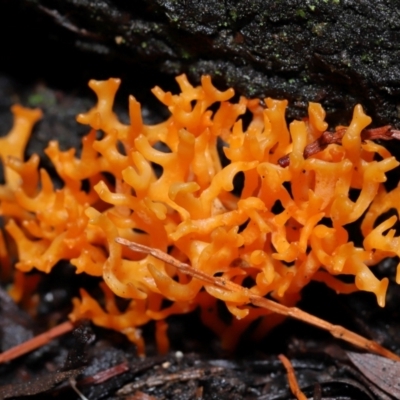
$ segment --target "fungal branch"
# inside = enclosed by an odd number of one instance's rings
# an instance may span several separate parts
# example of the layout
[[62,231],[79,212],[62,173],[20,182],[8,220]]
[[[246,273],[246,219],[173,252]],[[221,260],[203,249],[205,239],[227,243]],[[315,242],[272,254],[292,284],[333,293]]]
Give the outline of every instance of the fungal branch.
[[[140,105],[132,95],[129,99],[129,124],[122,123],[113,111],[114,98],[121,82],[117,79],[88,83],[99,99],[94,107],[76,118],[89,128],[79,158],[74,149],[61,151],[56,141],[50,142],[45,151],[65,185],[57,190],[46,171],[38,169],[39,156],[23,161],[22,156],[28,133],[41,113],[15,108],[15,124],[11,133],[4,138],[0,149],[6,169],[6,184],[0,187],[0,211],[6,222],[6,240],[0,240],[0,257],[6,258],[4,242],[13,240],[17,251],[16,278],[11,292],[18,301],[27,290],[24,274],[34,269],[48,273],[61,260],[69,260],[78,273],[101,277],[104,307],[83,288],[73,302],[72,321],[88,318],[95,324],[122,332],[137,345],[140,355],[146,351],[140,328],[150,321],[156,321],[156,337],[160,352],[168,350],[167,319],[170,315],[185,314],[199,307],[202,321],[220,337],[225,348],[233,348],[252,321],[260,320],[253,335],[261,338],[277,321],[276,314],[297,318],[330,331],[335,336],[372,351],[396,357],[374,343],[294,308],[309,281],[323,282],[338,293],[351,293],[362,289],[374,294],[380,306],[384,307],[388,278],[377,279],[372,268],[386,257],[400,256],[400,239],[393,228],[397,218],[391,217],[378,224],[378,218],[392,207],[400,211],[400,187],[387,194],[383,185],[387,173],[399,164],[386,148],[376,143],[375,139],[399,139],[400,133],[389,126],[368,130],[371,120],[358,104],[348,125],[329,132],[322,105],[310,103],[307,119],[287,124],[285,116],[287,101],[265,99],[265,107],[257,100],[242,98],[234,102],[234,90],[219,91],[208,76],[203,77],[199,86],[191,86],[185,75],[176,78],[182,93],[173,94],[156,87],[152,92],[170,113],[168,119],[156,125],[146,125],[142,119]],[[364,239],[362,247],[354,246],[345,225],[359,220]],[[223,301],[234,318],[229,324],[218,317],[217,300]],[[245,178],[239,195],[234,190],[234,179],[239,173]],[[1,151],[12,147],[19,134],[19,154]],[[130,302],[123,312],[117,307],[117,296]],[[344,274],[353,277],[355,283],[345,283],[337,277]],[[245,128],[241,117],[247,112],[253,116]],[[221,165],[219,142],[229,163]],[[105,179],[106,173],[115,177],[115,185]],[[359,194],[355,201],[349,196],[355,189]],[[253,283],[247,290],[243,286],[244,281]],[[82,182],[89,182],[89,190],[84,190]],[[103,133],[101,139],[96,138],[97,130]],[[160,166],[161,173],[155,171],[154,164]],[[172,302],[165,308],[165,297]],[[400,284],[399,267],[396,279]]]
[[396,361],[400,361],[400,357],[377,343],[367,339],[341,326],[331,324],[326,321],[305,312],[295,307],[288,307],[252,293],[250,290],[223,278],[214,277],[196,269],[185,263],[181,262],[168,254],[157,249],[152,248],[120,238],[116,238],[116,242],[128,247],[134,251],[150,255],[175,267],[185,274],[202,282],[202,284],[211,286],[225,292],[238,295],[238,300],[247,304],[251,303],[256,306],[272,311],[272,312],[296,319],[329,332],[335,337],[368,351]]

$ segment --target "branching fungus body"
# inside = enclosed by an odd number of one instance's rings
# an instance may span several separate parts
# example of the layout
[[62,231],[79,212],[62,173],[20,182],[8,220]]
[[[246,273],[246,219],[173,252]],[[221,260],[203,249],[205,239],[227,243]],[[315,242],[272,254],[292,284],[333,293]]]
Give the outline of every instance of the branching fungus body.
[[[200,306],[203,321],[221,337],[226,348],[234,346],[240,335],[252,321],[264,316],[255,333],[262,336],[276,319],[268,309],[249,307],[247,296],[209,285],[152,256],[135,252],[115,241],[119,237],[163,251],[205,273],[249,288],[251,294],[263,297],[269,295],[280,303],[291,306],[299,300],[301,289],[312,280],[323,282],[340,294],[363,290],[374,293],[380,306],[384,306],[388,279],[377,280],[370,268],[387,256],[400,255],[399,239],[392,228],[395,222],[394,216],[375,227],[376,218],[391,207],[398,209],[399,188],[387,194],[382,184],[386,179],[385,173],[399,164],[384,147],[368,139],[366,128],[372,120],[356,105],[350,126],[337,128],[338,141],[328,142],[325,112],[319,104],[310,103],[308,119],[287,124],[285,118],[286,101],[265,99],[266,108],[257,101],[242,98],[237,102],[230,102],[234,94],[232,89],[220,93],[212,84],[210,77],[204,75],[200,86],[192,87],[184,75],[177,78],[182,93],[175,95],[155,87],[152,92],[170,110],[170,118],[154,127],[143,123],[139,103],[131,96],[129,100],[130,125],[122,124],[112,110],[119,80],[93,81],[89,84],[99,98],[96,106],[77,120],[92,129],[84,139],[80,157],[76,157],[74,149],[64,152],[52,141],[45,151],[65,185],[56,191],[47,172],[38,170],[38,156],[23,162],[20,155],[8,158],[2,153],[6,169],[6,183],[0,190],[1,212],[8,220],[6,230],[16,243],[18,251],[17,269],[26,272],[34,268],[48,273],[59,260],[68,259],[76,268],[76,272],[102,277],[105,302],[105,309],[83,289],[74,303],[71,319],[90,318],[95,324],[123,332],[144,352],[144,346],[139,327],[156,319],[157,338],[161,351],[168,347],[165,318],[173,314],[187,313]],[[346,225],[361,219],[364,247],[357,247],[350,241]],[[218,318],[217,300],[222,300],[235,318],[229,325]],[[122,313],[115,304],[115,295],[132,300]],[[245,179],[239,195],[234,192],[234,179],[240,173]],[[344,283],[335,277],[342,274],[354,276],[354,284]],[[241,116],[247,111],[253,115],[250,124],[244,129]],[[219,141],[229,163],[223,167],[218,151]],[[116,184],[108,183],[103,173],[113,174]],[[90,181],[90,190],[86,193],[81,186],[84,180]],[[20,125],[22,116],[16,113],[14,131]],[[154,163],[163,169],[160,176],[155,172]],[[163,307],[163,298],[171,300],[171,306]],[[352,192],[359,193],[356,201],[349,198]],[[39,116],[37,112],[30,120],[31,126]],[[97,140],[95,131],[102,131],[103,137]],[[14,133],[1,140],[13,141]],[[21,149],[27,140],[21,139]]]

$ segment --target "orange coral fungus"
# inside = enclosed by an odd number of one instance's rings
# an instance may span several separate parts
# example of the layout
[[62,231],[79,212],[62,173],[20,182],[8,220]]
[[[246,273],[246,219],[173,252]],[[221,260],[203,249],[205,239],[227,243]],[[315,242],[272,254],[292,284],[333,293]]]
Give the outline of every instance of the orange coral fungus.
[[[235,95],[232,89],[220,93],[212,84],[210,77],[204,76],[199,87],[193,87],[183,75],[176,78],[182,93],[175,95],[155,87],[152,92],[170,110],[170,117],[164,122],[151,127],[143,123],[139,104],[133,96],[129,98],[130,125],[122,124],[111,109],[120,80],[91,81],[89,85],[98,97],[97,105],[87,113],[78,116],[78,121],[92,128],[83,141],[81,156],[76,158],[74,150],[61,151],[56,142],[50,142],[46,152],[64,183],[63,189],[55,190],[47,171],[37,169],[37,156],[23,163],[19,153],[12,158],[5,158],[6,184],[1,190],[1,213],[8,218],[6,230],[16,242],[19,260],[16,266],[22,272],[35,268],[48,273],[59,260],[68,259],[76,268],[76,272],[103,277],[104,309],[83,289],[80,299],[75,299],[71,319],[90,318],[95,324],[124,332],[144,352],[144,346],[139,327],[151,320],[162,321],[156,324],[158,344],[162,352],[167,349],[165,320],[169,315],[187,313],[200,306],[203,321],[222,337],[225,346],[231,347],[251,321],[270,314],[269,310],[247,306],[248,298],[242,294],[207,285],[159,259],[130,250],[114,240],[119,237],[161,250],[209,275],[217,275],[234,283],[253,282],[249,292],[256,296],[270,295],[279,302],[290,306],[298,301],[301,289],[312,280],[322,281],[339,293],[363,290],[374,293],[380,305],[384,305],[388,279],[378,280],[369,268],[385,257],[399,254],[399,240],[390,229],[395,221],[391,218],[374,228],[377,216],[391,207],[397,207],[396,194],[385,195],[382,184],[386,179],[385,173],[399,164],[385,148],[365,138],[365,129],[371,121],[360,105],[356,106],[349,127],[339,127],[340,141],[330,143],[318,139],[328,137],[324,111],[319,104],[310,103],[308,119],[287,124],[285,118],[286,101],[265,99],[265,108],[256,100],[241,99],[236,103],[228,101]],[[364,248],[357,247],[351,242],[345,226],[361,218],[367,210],[363,224]],[[222,300],[235,317],[229,325],[217,318],[216,299]],[[233,179],[240,172],[245,177],[240,196],[233,193]],[[231,163],[222,166],[216,145],[219,139],[224,143],[223,151]],[[115,303],[115,295],[132,300],[126,310],[120,311]],[[354,277],[354,284],[345,284],[334,276],[345,273]],[[241,117],[247,110],[253,115],[250,124],[244,130]],[[19,126],[22,116],[17,113],[15,130],[24,136],[27,124]],[[266,317],[258,326],[258,334],[263,334],[271,321]],[[102,175],[106,172],[115,176],[115,185],[108,184]],[[82,180],[89,180],[91,188],[87,194],[82,188]],[[350,199],[351,189],[357,189],[360,193],[354,202]],[[14,140],[14,132],[2,140],[8,145]],[[153,162],[162,168],[161,177],[155,173]],[[163,298],[173,301],[170,306],[163,308]],[[103,131],[103,137],[96,141],[96,131]],[[24,137],[19,140],[22,148],[26,141]],[[169,149],[161,152],[160,143]],[[38,115],[29,117],[32,124]],[[319,142],[318,149],[310,145]]]

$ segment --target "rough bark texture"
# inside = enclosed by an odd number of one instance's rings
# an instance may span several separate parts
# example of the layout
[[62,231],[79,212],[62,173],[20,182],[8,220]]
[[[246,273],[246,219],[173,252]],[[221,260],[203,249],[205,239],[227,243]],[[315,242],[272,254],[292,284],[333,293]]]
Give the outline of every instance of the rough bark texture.
[[126,1],[120,0],[23,0],[23,4],[32,10],[31,18],[41,18],[47,24],[54,23],[69,31],[68,36],[60,29],[52,32],[53,38],[65,46],[68,42],[83,52],[99,53],[103,58],[112,57],[121,64],[139,64],[154,71],[174,75],[185,72],[196,80],[203,74],[210,74],[223,84],[234,87],[238,93],[253,97],[269,96],[289,99],[289,118],[304,116],[308,101],[322,102],[329,112],[330,118],[347,120],[348,114],[356,103],[362,103],[378,125],[390,123],[398,126],[400,121],[400,102],[398,98],[400,90],[400,22],[397,2],[389,0],[269,0],[227,1],[147,0]]

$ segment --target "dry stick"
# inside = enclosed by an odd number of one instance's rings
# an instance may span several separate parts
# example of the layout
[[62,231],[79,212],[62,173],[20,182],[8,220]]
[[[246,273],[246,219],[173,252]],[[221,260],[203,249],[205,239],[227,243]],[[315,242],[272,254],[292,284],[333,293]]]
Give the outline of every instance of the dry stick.
[[273,312],[300,320],[309,324],[330,332],[333,336],[348,342],[356,346],[390,359],[400,361],[400,357],[377,343],[353,332],[341,326],[332,324],[322,319],[305,312],[298,308],[294,307],[288,307],[284,305],[254,294],[248,289],[228,280],[218,277],[214,277],[192,267],[188,264],[179,261],[173,257],[160,250],[129,241],[123,238],[115,238],[117,243],[121,244],[130,248],[131,250],[151,255],[174,266],[184,273],[200,280],[207,284],[233,292],[241,293],[248,297],[249,301],[254,305],[267,309]]
[[288,378],[289,386],[293,395],[298,399],[296,400],[307,400],[307,398],[301,390],[298,384],[294,369],[291,363],[287,357],[282,354],[281,353],[278,357],[284,366],[287,372]]
[[129,366],[127,362],[123,362],[107,369],[99,372],[93,375],[86,378],[82,379],[77,382],[80,386],[85,385],[96,385],[104,382],[112,378],[130,370]]
[[16,358],[40,347],[48,343],[52,340],[66,333],[71,331],[74,327],[73,323],[69,321],[60,324],[51,329],[20,344],[11,348],[0,354],[0,364],[10,361]]

